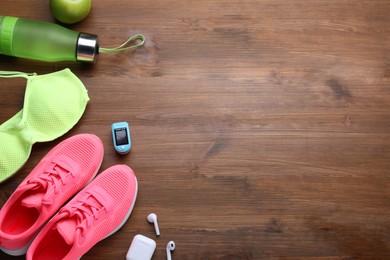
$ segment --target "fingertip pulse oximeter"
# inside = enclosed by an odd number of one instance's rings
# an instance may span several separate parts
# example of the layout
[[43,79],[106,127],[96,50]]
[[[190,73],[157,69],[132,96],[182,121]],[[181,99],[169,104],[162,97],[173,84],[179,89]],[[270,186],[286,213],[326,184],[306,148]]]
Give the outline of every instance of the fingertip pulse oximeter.
[[129,126],[127,122],[118,122],[112,124],[112,134],[114,147],[116,151],[120,154],[126,154],[130,151],[131,147],[131,138],[130,133]]

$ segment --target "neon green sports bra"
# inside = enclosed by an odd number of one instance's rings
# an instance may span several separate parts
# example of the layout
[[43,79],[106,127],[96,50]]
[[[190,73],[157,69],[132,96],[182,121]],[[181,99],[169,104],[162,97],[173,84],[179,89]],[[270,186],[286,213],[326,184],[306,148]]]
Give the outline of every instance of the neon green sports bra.
[[16,72],[0,71],[0,77],[7,78],[23,77],[27,79],[27,84],[25,93],[23,109],[7,121],[0,125],[0,183],[9,178],[21,168],[30,156],[32,145],[37,142],[45,142],[53,140],[61,136],[70,130],[79,120],[83,114],[89,99],[87,91],[82,83],[69,69],[66,69],[52,73],[43,75],[31,74]]

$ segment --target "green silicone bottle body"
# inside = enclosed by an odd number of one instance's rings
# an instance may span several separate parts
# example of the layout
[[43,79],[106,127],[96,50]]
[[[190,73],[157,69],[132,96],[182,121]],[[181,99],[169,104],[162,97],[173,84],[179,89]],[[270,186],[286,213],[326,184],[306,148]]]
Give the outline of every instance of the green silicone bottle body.
[[[54,23],[44,22],[6,16],[0,16],[0,53],[6,55],[49,62],[66,61],[93,61],[97,46],[96,37],[92,35],[83,34],[69,29]],[[85,39],[85,35],[92,36],[92,39],[89,38]],[[85,47],[85,41],[87,45]],[[90,55],[85,55],[85,53]]]
[[60,26],[56,24],[37,21],[26,20],[19,18],[15,25],[14,31],[13,46],[14,56],[19,57],[47,61],[76,61],[76,46],[79,33]]

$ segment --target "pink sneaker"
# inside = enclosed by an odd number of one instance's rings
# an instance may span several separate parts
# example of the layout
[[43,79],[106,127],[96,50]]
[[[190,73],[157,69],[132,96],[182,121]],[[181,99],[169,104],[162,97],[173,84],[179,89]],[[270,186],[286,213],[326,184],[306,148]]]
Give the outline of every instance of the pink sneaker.
[[98,242],[114,233],[122,227],[129,217],[135,204],[138,188],[136,176],[132,170],[126,165],[117,165],[109,168],[100,174],[71,200],[51,219],[37,236],[28,250],[26,259],[47,260],[66,259],[70,260],[79,259],[91,248]]
[[9,254],[14,255],[20,255],[25,254],[30,244],[42,227],[57,211],[61,206],[84,186],[95,177],[102,162],[104,151],[103,145],[101,141],[97,136],[90,134],[81,134],[69,138],[63,141],[56,146],[46,155],[23,181],[0,210],[0,249]]

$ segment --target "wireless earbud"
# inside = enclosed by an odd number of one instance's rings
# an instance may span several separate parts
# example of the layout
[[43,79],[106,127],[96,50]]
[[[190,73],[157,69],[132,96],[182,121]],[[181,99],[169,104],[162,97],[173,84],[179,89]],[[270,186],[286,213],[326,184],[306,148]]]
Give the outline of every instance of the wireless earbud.
[[169,241],[166,248],[167,258],[167,260],[171,260],[172,259],[171,256],[171,251],[175,250],[175,242],[173,241]]
[[154,213],[150,213],[147,217],[148,222],[153,223],[155,228],[156,235],[159,236],[160,234],[160,233],[157,220],[157,215]]

